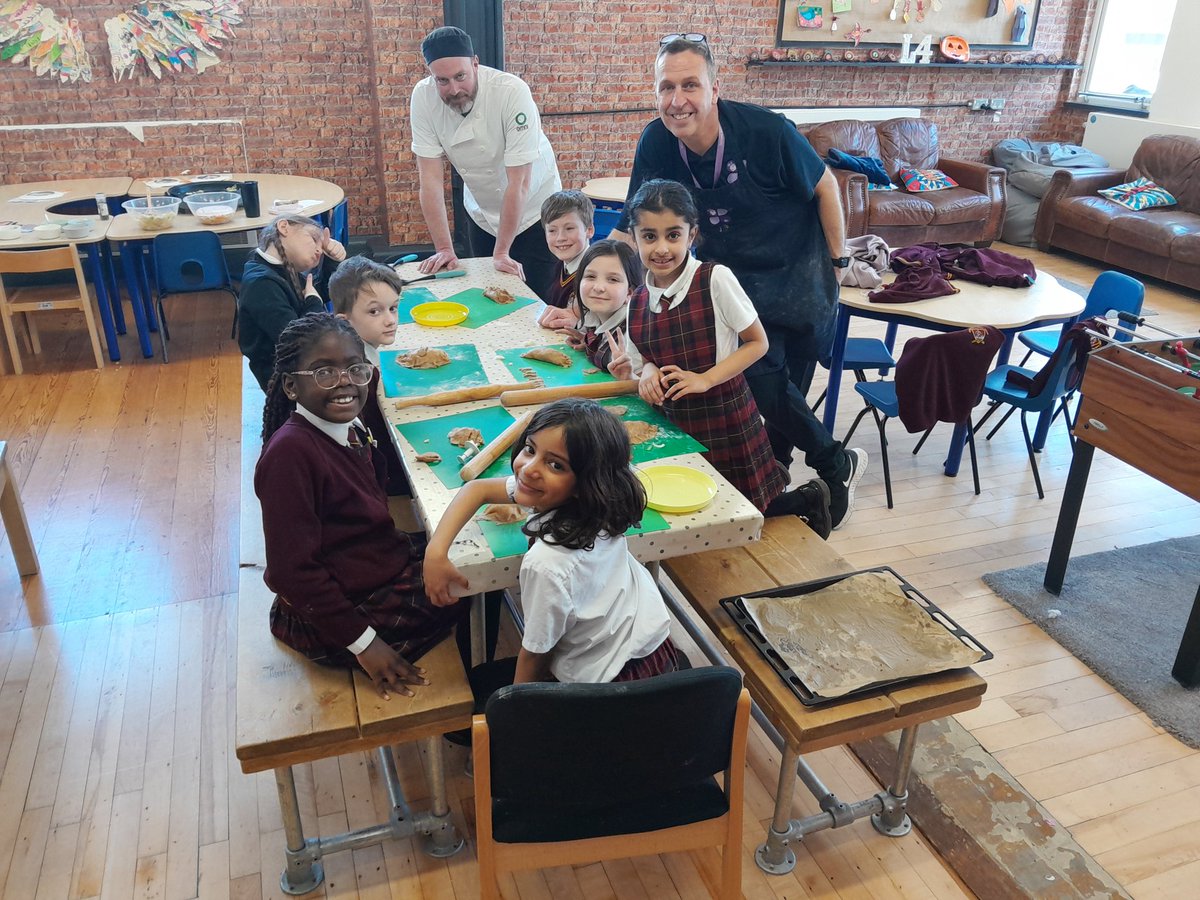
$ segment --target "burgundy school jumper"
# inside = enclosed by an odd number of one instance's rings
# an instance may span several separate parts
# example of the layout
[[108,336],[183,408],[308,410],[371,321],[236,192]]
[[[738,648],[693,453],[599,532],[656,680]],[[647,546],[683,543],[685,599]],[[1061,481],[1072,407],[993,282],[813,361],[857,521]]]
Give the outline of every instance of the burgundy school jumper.
[[565,271],[565,264],[559,260],[555,271],[555,275],[551,283],[548,296],[544,300],[548,306],[559,308],[568,308],[572,301],[576,299],[578,292],[578,285],[579,269],[568,275]]
[[447,636],[463,612],[464,604],[444,608],[432,606],[425,593],[422,579],[423,544],[415,544],[410,536],[395,530],[368,446],[343,447],[295,413],[269,440],[255,469],[255,491],[261,502],[267,561],[264,581],[277,595],[269,617],[273,635],[317,663],[336,666],[355,666],[355,657],[346,649],[370,626],[405,659],[412,663]]
[[607,372],[609,364],[612,360],[613,353],[605,334],[598,332],[596,328],[591,326],[582,326],[581,322],[579,329],[583,335],[583,342],[586,355],[591,364],[602,371]]
[[[674,423],[710,449],[702,455],[762,512],[786,487],[784,471],[772,455],[767,434],[745,378],[740,374],[702,394],[664,401],[663,412]],[[716,364],[715,315],[710,294],[711,263],[702,263],[697,269],[683,302],[656,314],[650,311],[648,290],[643,284],[635,292],[629,309],[629,338],[645,360],[658,366],[675,365],[686,371],[705,372]]]

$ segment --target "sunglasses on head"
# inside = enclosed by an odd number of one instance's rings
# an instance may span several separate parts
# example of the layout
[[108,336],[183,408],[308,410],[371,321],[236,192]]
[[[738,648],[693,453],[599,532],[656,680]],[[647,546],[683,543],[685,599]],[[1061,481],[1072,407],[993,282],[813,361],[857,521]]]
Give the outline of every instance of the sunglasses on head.
[[676,39],[680,39],[695,43],[707,43],[707,37],[703,33],[674,33],[664,35],[660,40],[660,46],[668,44]]

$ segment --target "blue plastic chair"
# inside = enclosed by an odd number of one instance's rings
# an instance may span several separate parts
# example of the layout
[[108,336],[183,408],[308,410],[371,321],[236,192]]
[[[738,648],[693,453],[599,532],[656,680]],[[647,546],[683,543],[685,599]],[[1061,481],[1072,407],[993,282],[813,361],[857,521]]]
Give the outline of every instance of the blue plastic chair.
[[[1114,271],[1105,271],[1098,276],[1089,291],[1080,320],[1107,316],[1111,312],[1126,312],[1140,316],[1145,291],[1143,283],[1125,274]],[[1025,364],[1033,352],[1047,357],[1051,356],[1058,345],[1062,328],[1052,327],[1019,333],[1019,341],[1030,350],[1021,361],[1021,365]],[[1124,342],[1131,340],[1132,336],[1118,331],[1114,335],[1114,340]]]
[[[842,367],[843,371],[853,371],[857,383],[866,382],[866,370],[878,370],[881,375],[895,367],[896,361],[883,341],[877,338],[847,338]],[[827,391],[823,390],[811,408],[815,412],[825,400]],[[843,439],[843,443],[849,440],[861,416],[860,416]],[[831,356],[819,360],[822,366],[828,370],[831,360]]]
[[349,242],[348,209],[348,200],[344,199],[331,210],[328,216],[328,225],[331,233],[331,237],[346,246]]
[[[1067,425],[1069,439],[1074,447],[1074,438],[1070,431],[1071,421],[1067,400],[1071,391],[1068,387],[1068,380],[1078,361],[1078,350],[1068,344],[1057,360],[1043,389],[1037,395],[1030,395],[1027,389],[1006,382],[1009,372],[1017,371],[1032,379],[1038,372],[1013,365],[1001,365],[987,375],[982,394],[996,404],[1009,404],[1012,408],[994,428],[988,438],[999,428],[1013,411],[1020,411],[1024,440],[1039,499],[1044,499],[1044,493],[1036,460],[1035,451],[1027,420],[1027,414],[1053,411],[1050,422],[1060,413]],[[1066,342],[1066,335],[1061,335],[1060,343]]]
[[236,337],[237,317],[237,298],[218,236],[211,232],[196,232],[183,234],[160,234],[153,239],[152,257],[157,306],[160,323],[160,337],[164,362],[168,359],[166,342],[170,337],[163,304],[164,297],[173,294],[218,290],[228,291],[234,302],[234,317],[231,338]]
[[594,233],[592,239],[592,243],[606,238],[617,224],[622,213],[622,209],[615,209],[595,207],[593,217]]
[[[878,428],[887,506],[890,510],[894,506],[891,482],[886,427],[888,420],[899,416],[900,412],[895,379],[870,381],[864,379],[856,382],[853,388],[864,398],[865,406],[855,419],[843,442],[847,441],[865,415],[870,412]],[[965,425],[973,478],[974,491],[977,496],[981,493],[973,428],[969,417],[962,423],[954,421],[947,410],[935,410],[936,419]],[[933,342],[952,339],[957,332],[930,335],[920,340]],[[978,372],[979,384],[974,389],[977,393],[982,387],[985,368]],[[901,370],[897,369],[896,378],[902,378]],[[990,356],[982,365],[990,365]]]

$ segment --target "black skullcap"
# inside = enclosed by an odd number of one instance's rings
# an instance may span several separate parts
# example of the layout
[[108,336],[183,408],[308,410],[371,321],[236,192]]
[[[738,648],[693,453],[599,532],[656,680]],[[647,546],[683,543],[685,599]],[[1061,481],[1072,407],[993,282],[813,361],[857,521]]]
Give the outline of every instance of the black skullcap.
[[442,58],[453,57],[462,57],[471,58],[475,56],[471,38],[466,32],[459,28],[451,26],[443,26],[432,31],[424,38],[421,47],[424,58],[427,64]]

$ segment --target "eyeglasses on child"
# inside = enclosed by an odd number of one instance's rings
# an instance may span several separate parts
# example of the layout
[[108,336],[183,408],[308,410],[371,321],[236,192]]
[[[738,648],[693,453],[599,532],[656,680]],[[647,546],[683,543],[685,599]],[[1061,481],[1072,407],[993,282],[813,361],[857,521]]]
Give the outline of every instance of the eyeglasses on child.
[[374,366],[370,363],[357,363],[345,369],[329,366],[322,367],[314,370],[306,370],[287,373],[293,376],[304,375],[313,377],[315,385],[322,389],[330,390],[339,386],[343,374],[347,376],[350,384],[356,386],[368,385],[374,372]]
[[664,35],[660,40],[660,46],[668,44],[676,39],[680,39],[695,43],[707,43],[707,38],[705,34],[692,32],[690,33],[673,33]]

